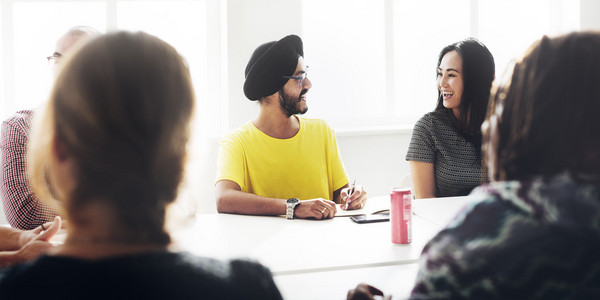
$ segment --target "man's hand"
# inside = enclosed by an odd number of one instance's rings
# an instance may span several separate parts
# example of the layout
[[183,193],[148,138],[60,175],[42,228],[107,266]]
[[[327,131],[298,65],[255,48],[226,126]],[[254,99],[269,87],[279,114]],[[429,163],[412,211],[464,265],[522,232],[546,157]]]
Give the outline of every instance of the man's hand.
[[308,218],[321,219],[329,219],[334,217],[337,211],[335,203],[332,201],[320,198],[316,198],[318,199],[313,199],[301,201],[299,205],[296,206],[294,213],[295,218],[300,218],[304,219]]
[[349,187],[342,189],[341,192],[342,205],[341,208],[345,210],[349,210],[362,209],[366,203],[367,199],[367,193],[362,186],[356,185],[351,195],[349,195],[351,188]]
[[48,241],[61,229],[62,222],[60,217],[56,216],[54,222],[49,222],[32,230],[24,231],[20,234],[19,241],[21,248],[17,251],[17,255],[21,261],[27,261],[35,258],[48,251],[48,250],[54,246]]

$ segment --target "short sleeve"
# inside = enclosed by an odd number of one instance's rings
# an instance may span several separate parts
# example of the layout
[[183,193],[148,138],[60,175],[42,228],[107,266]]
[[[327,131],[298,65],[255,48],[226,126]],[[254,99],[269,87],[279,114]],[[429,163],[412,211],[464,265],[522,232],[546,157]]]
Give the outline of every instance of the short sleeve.
[[219,144],[219,151],[217,163],[217,171],[216,182],[223,180],[230,180],[238,184],[243,192],[246,190],[244,172],[246,164],[241,144],[230,134],[229,134],[222,138]]
[[435,147],[432,128],[432,121],[428,114],[426,115],[418,121],[414,126],[411,139],[406,157],[406,161],[416,161],[430,163],[434,163],[435,159]]

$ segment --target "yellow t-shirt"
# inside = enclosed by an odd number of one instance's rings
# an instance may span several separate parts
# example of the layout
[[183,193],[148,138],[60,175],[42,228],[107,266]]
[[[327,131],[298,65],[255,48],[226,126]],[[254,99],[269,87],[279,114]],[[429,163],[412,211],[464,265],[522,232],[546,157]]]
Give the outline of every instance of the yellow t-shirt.
[[220,142],[217,176],[216,181],[229,180],[236,182],[243,192],[247,192],[266,197],[286,199],[295,197],[304,200],[316,198],[333,199],[333,192],[348,183],[348,178],[339,153],[336,138],[334,132],[324,121],[316,119],[309,119],[298,117],[300,124],[300,130],[294,137],[287,139],[279,139],[268,136],[257,128],[250,122],[227,134]]

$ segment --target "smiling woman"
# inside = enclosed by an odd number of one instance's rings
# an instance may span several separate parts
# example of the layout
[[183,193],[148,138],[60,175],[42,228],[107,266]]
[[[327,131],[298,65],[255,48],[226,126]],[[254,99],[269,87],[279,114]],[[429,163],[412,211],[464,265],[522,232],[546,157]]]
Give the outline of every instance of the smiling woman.
[[409,161],[415,196],[419,198],[426,198],[467,195],[472,189],[488,179],[482,173],[481,152],[481,125],[484,120],[492,82],[494,78],[495,66],[493,56],[485,46],[473,37],[444,47],[439,56],[437,70],[438,103],[436,109],[419,120],[415,126],[406,159]]
[[440,64],[437,69],[437,80],[438,90],[440,91],[442,99],[442,103],[444,107],[452,110],[454,116],[459,119],[461,115],[460,110],[461,101],[464,87],[463,80],[463,72],[462,68],[463,62],[460,55],[457,51],[453,50],[444,55]]

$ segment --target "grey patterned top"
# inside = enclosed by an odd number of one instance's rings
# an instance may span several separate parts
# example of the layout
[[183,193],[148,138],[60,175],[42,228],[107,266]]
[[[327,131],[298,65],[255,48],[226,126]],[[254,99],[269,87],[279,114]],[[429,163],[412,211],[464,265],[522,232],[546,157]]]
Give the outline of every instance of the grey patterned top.
[[459,212],[450,223],[427,244],[422,253],[417,280],[410,299],[600,299],[600,199],[600,185],[586,185],[577,183],[564,174],[549,180],[535,179],[528,182],[499,182],[476,188],[471,195],[474,200]]
[[481,149],[480,142],[473,142],[458,131],[458,122],[449,109],[439,109],[425,115],[415,124],[406,158],[407,161],[414,161],[430,163],[434,164],[435,186],[435,197],[465,196],[469,194],[473,188],[487,181],[487,177],[482,181],[482,166],[480,153]]

